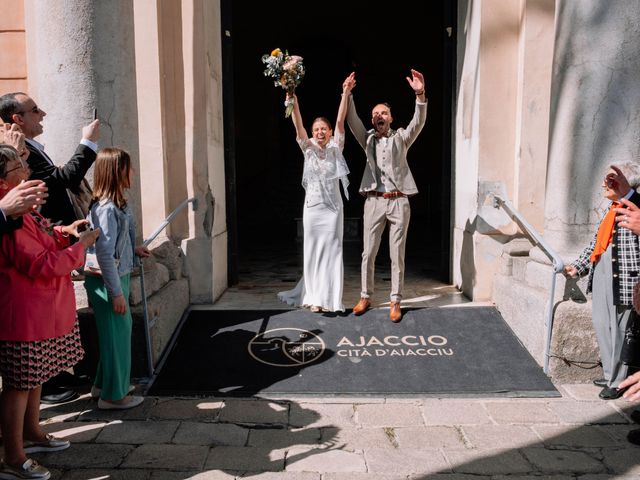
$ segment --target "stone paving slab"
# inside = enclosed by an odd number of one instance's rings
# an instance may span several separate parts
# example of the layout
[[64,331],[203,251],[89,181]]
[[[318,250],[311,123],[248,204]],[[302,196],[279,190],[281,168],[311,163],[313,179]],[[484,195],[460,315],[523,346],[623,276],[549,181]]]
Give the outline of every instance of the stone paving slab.
[[[409,475],[406,480],[491,480],[498,477],[485,476],[481,475],[462,474],[456,473],[438,473],[434,474],[431,474],[427,476],[418,474],[419,475]],[[508,479],[519,478],[521,477],[515,477],[509,476]],[[536,479],[540,480],[540,478]]]
[[581,480],[640,480],[640,475],[617,475],[601,474],[596,475],[585,475],[578,477]]
[[[565,475],[546,475],[542,476],[526,475],[496,475],[494,476],[490,476],[491,480],[540,480],[544,477],[544,480],[573,480],[577,477]],[[579,479],[581,480],[585,480],[586,476],[580,476]]]
[[510,448],[516,448],[538,443],[540,439],[534,430],[528,426],[520,425],[479,425],[475,426],[468,425],[460,427],[471,448],[483,449]]
[[388,474],[361,473],[357,472],[341,473],[343,472],[331,472],[323,475],[321,480],[407,480],[407,475],[401,474],[396,475]]
[[203,446],[177,445],[141,445],[136,448],[127,456],[122,465],[125,468],[135,468],[173,470],[202,470],[210,448]]
[[297,447],[308,445],[319,445],[322,434],[321,430],[317,428],[288,429],[286,428],[262,428],[260,429],[252,429],[247,442],[247,446],[276,448]]
[[471,449],[467,450],[453,449],[448,449],[444,451],[445,457],[451,466],[451,470],[456,473],[463,473],[485,475],[516,474],[528,474],[535,471],[525,457],[517,450],[502,449],[498,450],[483,450]]
[[493,423],[483,403],[478,401],[462,399],[428,399],[423,402],[421,409],[426,425],[440,425],[449,426],[454,424],[463,425],[468,424],[473,425],[487,423]]
[[267,472],[258,474],[252,473],[237,476],[238,479],[251,478],[251,480],[321,480],[321,474],[313,472]]
[[289,472],[321,471],[326,472],[366,472],[367,468],[362,453],[350,452],[332,448],[324,449],[317,449],[308,448],[304,449],[294,448],[288,452],[286,462],[286,470]]
[[532,427],[535,432],[541,437],[541,442],[544,446],[563,447],[584,447],[588,448],[614,446],[622,444],[622,439],[614,437],[607,429],[602,426],[594,426],[584,425],[579,427],[563,425],[541,425]]
[[565,398],[572,398],[577,400],[592,401],[598,399],[598,394],[602,389],[590,383],[566,384],[556,387]]
[[125,445],[84,444],[78,443],[64,451],[45,454],[44,453],[30,454],[34,459],[48,467],[58,468],[62,470],[66,470],[89,467],[94,468],[117,469],[121,466],[123,461],[134,448],[133,446]]
[[415,449],[390,450],[386,449],[369,449],[364,452],[367,465],[369,471],[374,473],[397,474],[406,474],[406,475],[418,473],[425,475],[435,473],[439,471],[451,471],[449,465],[441,452],[437,450],[432,450],[428,451]]
[[634,475],[640,477],[640,448],[630,444],[629,444],[617,449],[603,449],[601,450],[603,461],[609,472],[627,475]]
[[553,412],[547,403],[537,402],[518,401],[510,402],[503,401],[499,402],[487,402],[485,406],[491,418],[498,424],[530,424],[559,423],[559,416]]
[[355,418],[355,408],[352,403],[344,404],[337,404],[331,403],[327,404],[319,403],[312,404],[308,403],[297,404],[293,403],[290,408],[289,422],[293,425],[299,427],[323,427],[337,425],[355,427],[356,423]]
[[194,471],[186,471],[176,472],[164,471],[154,471],[150,472],[149,480],[182,480],[186,479],[195,480],[233,480],[239,477],[234,473],[229,473],[220,471],[212,470],[202,472]]
[[180,423],[178,428],[173,438],[173,443],[180,444],[215,446],[220,445],[237,446],[246,446],[250,430],[246,428],[233,424],[226,424],[203,422],[185,421]]
[[85,422],[61,421],[59,422],[43,423],[43,430],[48,433],[50,433],[59,438],[64,438],[71,441],[72,443],[77,442],[84,443],[94,441],[97,436],[101,433],[103,427],[109,424],[108,423],[100,422]]
[[386,429],[380,428],[358,428],[360,429],[346,427],[342,428],[336,427],[327,427],[322,429],[321,443],[327,445],[339,445],[341,449],[348,451],[362,450],[374,447],[381,448],[395,448]]
[[[444,473],[439,473],[435,474],[426,476],[422,475],[410,475],[407,480],[476,480],[492,480],[499,477],[497,476],[492,476],[476,475],[466,474],[450,473],[452,474]],[[514,476],[509,476],[508,479],[519,479],[522,477]],[[536,479],[540,480],[540,478]]]
[[430,426],[426,427],[408,427],[393,428],[392,431],[395,442],[396,448],[423,449],[465,448],[466,444],[464,436],[460,429],[452,426]]
[[41,404],[40,413],[40,418],[41,422],[56,422],[77,420],[82,413],[91,412],[95,409],[97,409],[97,404],[89,399],[89,395],[84,395],[70,402],[54,405],[49,405]]
[[549,474],[572,473],[578,474],[593,473],[607,473],[604,465],[593,456],[598,452],[592,451],[583,451],[568,449],[548,449],[537,447],[535,448],[526,448],[520,450],[529,461],[533,464],[536,469],[544,474]]
[[627,423],[628,421],[614,405],[612,401],[586,401],[581,402],[571,401],[563,401],[553,402],[549,404],[549,409],[559,418],[562,423],[573,424],[599,424],[622,423]]
[[255,472],[284,471],[284,466],[285,450],[280,450],[272,449],[268,447],[248,447],[216,446],[211,449],[207,458],[205,466],[206,469],[227,470],[238,470]]
[[215,422],[219,421],[220,412],[225,406],[224,401],[201,399],[185,399],[161,398],[151,407],[147,413],[148,417],[160,420],[168,420],[172,419],[179,420],[193,420]]
[[422,417],[420,407],[416,405],[398,404],[386,404],[384,405],[358,405],[356,409],[356,422],[364,427],[373,427],[408,426],[423,425],[424,421]]
[[127,422],[111,422],[104,427],[96,439],[96,443],[133,444],[131,445],[150,444],[157,444],[170,443],[179,425],[178,421],[131,421]]
[[[83,469],[77,469],[67,472],[61,477],[57,477],[63,480],[77,480],[98,479],[121,480],[150,480],[151,472],[145,470],[127,469],[117,470]],[[56,478],[53,474],[52,478]]]
[[242,400],[230,399],[225,401],[224,408],[221,409],[219,421],[223,422],[227,422],[249,424],[287,424],[289,415],[289,407],[287,403],[283,402],[273,402],[261,400]]
[[[640,426],[634,423],[627,425],[601,425],[598,427],[605,431],[620,444],[626,446],[630,445],[627,439],[627,435],[629,431],[639,429]],[[635,448],[640,448],[636,446]]]
[[[359,404],[382,404],[387,403],[387,399],[383,397],[370,397],[343,395],[323,395],[319,396],[315,394],[308,394],[292,393],[285,396],[280,395],[278,400],[291,401],[299,405],[303,406],[306,404],[317,406],[325,404],[337,405],[340,404],[348,404],[352,406]],[[261,398],[272,399],[277,398],[270,395],[261,395]]]

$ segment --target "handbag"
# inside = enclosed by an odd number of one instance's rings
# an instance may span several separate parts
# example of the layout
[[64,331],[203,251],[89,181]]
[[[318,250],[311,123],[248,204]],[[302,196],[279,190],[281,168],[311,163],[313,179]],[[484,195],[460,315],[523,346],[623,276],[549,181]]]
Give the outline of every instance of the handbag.
[[85,255],[85,263],[83,269],[85,275],[98,276],[102,276],[102,272],[95,253],[88,253],[88,251]]
[[[96,276],[102,276],[102,271],[98,262],[96,253],[91,253],[87,252],[85,255],[85,263],[83,268],[85,275]],[[116,268],[119,264],[119,259],[115,259]]]

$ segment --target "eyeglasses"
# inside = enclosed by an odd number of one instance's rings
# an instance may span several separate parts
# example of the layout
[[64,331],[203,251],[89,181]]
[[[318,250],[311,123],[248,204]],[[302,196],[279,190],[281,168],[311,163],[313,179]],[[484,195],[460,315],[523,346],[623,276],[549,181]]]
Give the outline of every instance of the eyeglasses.
[[29,112],[36,113],[34,114],[39,114],[43,113],[41,109],[36,105],[37,106],[35,106],[29,110],[26,111],[16,112],[16,114],[22,115]]
[[5,175],[7,175],[13,171],[22,169],[22,170],[26,171],[28,170],[28,166],[26,166],[20,159],[20,165],[17,167],[16,167],[6,170]]

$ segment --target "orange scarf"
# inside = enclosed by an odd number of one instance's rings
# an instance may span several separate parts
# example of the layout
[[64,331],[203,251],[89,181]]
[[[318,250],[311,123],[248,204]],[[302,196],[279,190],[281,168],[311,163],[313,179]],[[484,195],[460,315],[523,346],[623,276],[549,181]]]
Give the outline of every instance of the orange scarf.
[[601,255],[605,252],[612,240],[616,214],[615,209],[621,205],[617,202],[613,202],[610,207],[609,210],[603,219],[599,227],[595,246],[590,258],[590,261],[595,264],[599,259]]

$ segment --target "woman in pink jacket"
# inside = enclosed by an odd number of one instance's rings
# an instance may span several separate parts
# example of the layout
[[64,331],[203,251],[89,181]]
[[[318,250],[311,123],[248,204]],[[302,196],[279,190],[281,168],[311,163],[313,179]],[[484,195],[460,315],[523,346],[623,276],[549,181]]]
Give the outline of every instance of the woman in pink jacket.
[[[79,233],[77,228],[87,220],[79,220],[68,226],[54,227],[34,209],[21,217],[21,227],[0,237],[0,374],[2,378],[2,393],[0,397],[0,423],[3,437],[4,457],[0,467],[0,478],[29,478],[48,479],[51,472],[27,457],[27,453],[59,451],[68,448],[70,443],[45,434],[39,423],[39,411],[41,386],[46,380],[71,367],[84,356],[80,341],[76,312],[75,297],[70,275],[71,271],[83,265],[85,248],[93,244],[100,230]],[[0,199],[29,177],[29,170],[14,148],[0,143]],[[70,246],[69,234],[79,237],[79,241]]]

